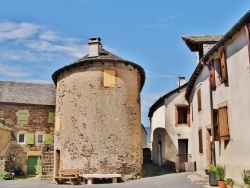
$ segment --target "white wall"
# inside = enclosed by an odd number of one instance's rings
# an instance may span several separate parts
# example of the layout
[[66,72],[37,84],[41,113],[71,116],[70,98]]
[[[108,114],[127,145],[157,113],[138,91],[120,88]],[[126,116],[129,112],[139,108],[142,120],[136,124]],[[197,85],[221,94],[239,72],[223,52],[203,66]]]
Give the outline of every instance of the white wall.
[[216,142],[216,154],[217,164],[221,164],[226,166],[226,173],[228,177],[235,177],[237,182],[242,182],[241,174],[244,169],[250,169],[250,162],[249,164],[250,154],[249,140],[250,130],[250,68],[249,70],[248,48],[246,44],[245,32],[243,28],[238,35],[234,37],[230,43],[226,48],[227,63],[228,77],[228,87],[223,84],[218,84],[215,92],[213,92],[214,104],[214,108],[218,108],[221,103],[226,103],[228,108],[228,117],[230,136],[230,141],[225,149],[225,141]]

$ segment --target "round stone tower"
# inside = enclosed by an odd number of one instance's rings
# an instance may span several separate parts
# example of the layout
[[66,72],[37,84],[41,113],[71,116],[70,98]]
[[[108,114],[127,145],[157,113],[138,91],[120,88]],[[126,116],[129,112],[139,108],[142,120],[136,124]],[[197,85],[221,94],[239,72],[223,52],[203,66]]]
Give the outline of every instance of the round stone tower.
[[84,173],[109,173],[132,174],[141,172],[142,160],[141,118],[140,97],[140,93],[145,81],[145,73],[142,67],[132,62],[124,60],[103,49],[99,38],[89,38],[89,54],[77,61],[54,72],[52,76],[53,80],[57,87],[56,102],[56,116],[54,146],[55,150],[55,174],[58,168],[78,168],[82,169]]

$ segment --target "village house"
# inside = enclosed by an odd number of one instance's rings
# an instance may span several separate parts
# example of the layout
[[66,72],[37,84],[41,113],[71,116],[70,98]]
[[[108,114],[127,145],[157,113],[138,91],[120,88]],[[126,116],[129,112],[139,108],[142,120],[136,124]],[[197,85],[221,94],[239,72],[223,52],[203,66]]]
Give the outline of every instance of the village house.
[[190,131],[190,117],[189,106],[184,96],[186,89],[186,82],[184,77],[180,77],[178,83],[177,88],[171,91],[165,95],[161,97],[150,107],[148,116],[150,120],[151,131],[152,145],[152,159],[154,163],[160,166],[165,165],[169,168],[175,169],[177,171],[194,171],[194,164],[192,160],[192,156],[190,152],[192,145],[190,142],[191,138]]
[[248,81],[250,76],[250,45],[249,34],[250,10],[201,58],[197,66],[188,83],[185,96],[190,105],[191,113],[193,117],[191,122],[193,143],[200,147],[193,147],[192,153],[194,153],[193,160],[197,161],[197,170],[205,170],[209,164],[222,165],[226,167],[226,176],[231,177],[239,184],[243,184],[242,175],[243,169],[250,170],[249,159],[250,155],[249,138],[250,131],[249,126],[250,118],[249,114],[250,98],[250,86]]
[[[44,174],[52,174],[53,168],[53,151],[53,145],[54,121],[55,103],[55,87],[53,84],[20,82],[4,81],[0,81],[0,118],[1,122],[0,131],[0,149],[1,171],[16,168],[20,169],[20,173],[24,173],[28,175],[35,175],[35,167],[38,157],[48,158],[47,164],[43,164],[43,170]],[[19,175],[17,171],[17,175]]]
[[145,81],[145,73],[142,67],[132,62],[124,60],[105,50],[100,43],[100,38],[89,38],[89,53],[81,59],[54,72],[52,77],[57,89],[56,100],[55,139],[54,144],[55,154],[55,176],[58,169],[63,168],[81,168],[85,174],[100,173],[104,174],[117,173],[124,175],[135,174],[140,174],[143,160],[142,149],[141,110],[140,93]]

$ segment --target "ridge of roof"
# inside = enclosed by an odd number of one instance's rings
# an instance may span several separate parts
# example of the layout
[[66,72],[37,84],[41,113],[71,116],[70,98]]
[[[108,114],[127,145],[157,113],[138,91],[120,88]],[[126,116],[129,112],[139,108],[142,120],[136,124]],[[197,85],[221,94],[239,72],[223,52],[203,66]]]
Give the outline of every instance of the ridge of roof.
[[149,110],[148,117],[152,117],[153,112],[156,110],[157,106],[162,105],[164,105],[164,99],[170,96],[176,92],[177,92],[182,89],[186,87],[187,85],[187,83],[186,83],[181,86],[173,90],[172,90],[166,94],[157,99],[157,101],[151,106]]

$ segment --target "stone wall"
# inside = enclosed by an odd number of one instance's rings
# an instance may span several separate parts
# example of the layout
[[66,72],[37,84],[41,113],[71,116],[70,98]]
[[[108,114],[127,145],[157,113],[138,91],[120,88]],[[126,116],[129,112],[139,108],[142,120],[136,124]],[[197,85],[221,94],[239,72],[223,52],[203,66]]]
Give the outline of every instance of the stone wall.
[[[123,174],[138,173],[141,171],[142,159],[141,136],[140,97],[140,80],[138,70],[132,66],[124,63],[96,63],[90,64],[86,63],[79,67],[64,71],[58,78],[57,87],[56,116],[60,118],[61,127],[59,132],[55,132],[55,149],[60,151],[60,168],[82,168],[85,173],[119,173]],[[117,87],[113,88],[106,88],[102,87],[103,71],[105,68],[111,69],[116,71],[116,75]]]
[[[4,119],[6,125],[12,129],[10,142],[9,147],[6,151],[3,157],[4,159],[9,160],[10,156],[15,161],[11,161],[18,164],[22,166],[24,172],[27,172],[28,159],[28,155],[33,151],[37,154],[42,150],[43,144],[37,144],[36,137],[34,144],[18,144],[18,134],[21,130],[26,133],[44,133],[53,134],[54,130],[54,123],[48,123],[48,116],[49,112],[55,112],[55,106],[31,105],[25,105],[6,103],[0,103],[0,118]],[[28,124],[19,124],[17,114],[18,110],[27,110],[29,113]],[[45,147],[53,151],[53,144]],[[5,168],[7,171],[10,167],[7,162]]]

